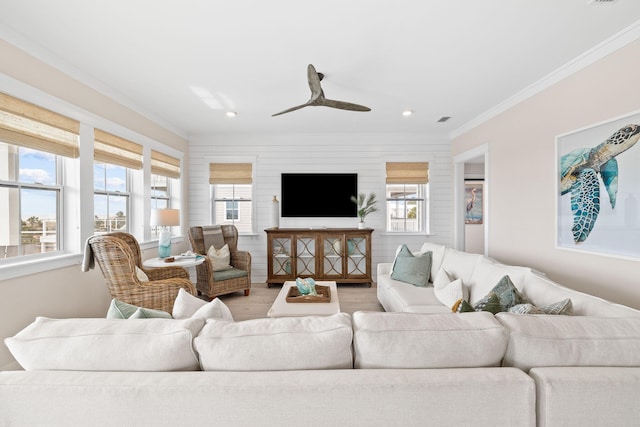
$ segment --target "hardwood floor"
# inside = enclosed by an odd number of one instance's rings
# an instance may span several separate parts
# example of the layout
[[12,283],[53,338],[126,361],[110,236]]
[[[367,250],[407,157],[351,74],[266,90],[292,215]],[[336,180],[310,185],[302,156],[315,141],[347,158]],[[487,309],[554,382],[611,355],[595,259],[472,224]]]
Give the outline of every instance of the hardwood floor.
[[[273,303],[281,288],[281,285],[273,285],[269,289],[265,283],[253,283],[249,297],[245,297],[243,292],[238,292],[220,296],[220,298],[229,308],[233,314],[234,320],[239,321],[257,318],[262,318],[266,317],[267,312]],[[338,285],[338,290],[341,312],[352,313],[356,311],[385,311],[379,303],[376,296],[376,286],[374,282],[371,288],[366,285]]]

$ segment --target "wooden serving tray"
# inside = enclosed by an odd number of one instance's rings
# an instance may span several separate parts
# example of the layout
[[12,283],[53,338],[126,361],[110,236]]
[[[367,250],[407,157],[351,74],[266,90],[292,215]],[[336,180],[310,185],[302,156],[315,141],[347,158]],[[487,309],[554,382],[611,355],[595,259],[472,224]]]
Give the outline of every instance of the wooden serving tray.
[[299,292],[298,288],[294,285],[290,287],[286,297],[286,301],[290,303],[329,303],[331,299],[330,287],[322,285],[315,285],[316,292],[319,296],[301,295]]

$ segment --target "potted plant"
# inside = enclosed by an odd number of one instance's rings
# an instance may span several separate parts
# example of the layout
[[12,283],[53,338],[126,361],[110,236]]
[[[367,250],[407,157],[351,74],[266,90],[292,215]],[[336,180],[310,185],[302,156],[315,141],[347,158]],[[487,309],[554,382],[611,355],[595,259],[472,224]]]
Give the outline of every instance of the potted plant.
[[351,200],[357,205],[357,214],[360,219],[359,223],[358,228],[362,229],[365,228],[365,220],[366,216],[370,214],[379,210],[376,205],[377,205],[377,201],[375,193],[371,192],[368,196],[364,193],[360,193],[357,198],[355,196],[351,196]]

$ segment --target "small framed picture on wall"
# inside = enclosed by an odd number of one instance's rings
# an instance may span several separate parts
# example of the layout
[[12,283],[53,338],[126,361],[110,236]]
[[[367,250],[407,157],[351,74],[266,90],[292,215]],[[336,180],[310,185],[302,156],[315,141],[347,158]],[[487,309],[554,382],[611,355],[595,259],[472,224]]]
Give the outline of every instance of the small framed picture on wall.
[[484,181],[480,180],[465,180],[465,224],[483,224],[483,193]]

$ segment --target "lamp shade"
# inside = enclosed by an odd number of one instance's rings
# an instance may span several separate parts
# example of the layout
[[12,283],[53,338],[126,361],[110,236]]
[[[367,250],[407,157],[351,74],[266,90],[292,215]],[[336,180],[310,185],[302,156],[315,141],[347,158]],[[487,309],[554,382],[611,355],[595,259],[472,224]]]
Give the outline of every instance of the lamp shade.
[[178,226],[180,223],[180,213],[178,209],[151,209],[150,226]]

